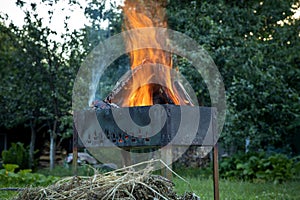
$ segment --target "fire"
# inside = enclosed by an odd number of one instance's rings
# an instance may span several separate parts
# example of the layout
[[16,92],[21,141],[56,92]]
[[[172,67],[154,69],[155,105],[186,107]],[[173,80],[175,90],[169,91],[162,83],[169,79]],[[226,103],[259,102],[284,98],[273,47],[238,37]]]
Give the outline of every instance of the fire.
[[[172,61],[171,54],[160,49],[164,45],[166,45],[167,38],[160,38],[160,35],[154,30],[149,32],[147,36],[143,35],[142,37],[136,33],[130,35],[124,38],[127,47],[131,45],[135,46],[139,46],[139,43],[156,45],[157,49],[143,49],[130,52],[131,70],[141,66],[147,68],[142,70],[142,74],[138,73],[133,75],[133,86],[134,90],[130,91],[128,101],[124,101],[122,106],[147,106],[152,105],[156,102],[153,101],[154,97],[158,90],[163,91],[173,104],[180,105],[180,95],[176,95],[176,91],[173,89],[170,71],[172,68]],[[124,16],[124,29],[127,30],[148,27],[159,27],[166,28],[167,24],[165,12],[166,0],[155,1],[149,0],[126,0],[123,8]],[[158,73],[147,66],[143,66],[146,63],[160,64],[166,66],[163,73]],[[163,82],[165,87],[158,87],[157,85],[149,83],[150,78],[155,76]]]

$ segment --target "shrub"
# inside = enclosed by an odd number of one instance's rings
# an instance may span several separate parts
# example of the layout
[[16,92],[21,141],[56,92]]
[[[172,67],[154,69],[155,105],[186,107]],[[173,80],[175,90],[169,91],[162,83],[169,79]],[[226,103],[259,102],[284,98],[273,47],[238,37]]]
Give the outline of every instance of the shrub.
[[300,165],[298,160],[289,158],[285,155],[281,154],[275,154],[268,156],[265,152],[256,153],[258,152],[250,153],[239,153],[231,157],[223,159],[220,163],[220,176],[224,178],[234,178],[246,180],[257,181],[272,181],[276,183],[280,183],[284,181],[288,180],[294,177],[297,172],[296,168]]
[[46,176],[41,174],[35,173],[31,173],[32,171],[31,169],[27,169],[21,170],[20,171],[16,173],[15,170],[19,168],[19,166],[15,164],[4,164],[3,167],[5,168],[0,170],[0,180],[1,184],[9,186],[12,185],[24,185],[39,186],[43,185],[45,186],[53,183],[58,180],[59,180],[59,178],[52,176]]
[[12,143],[12,145],[9,149],[2,152],[2,157],[4,165],[5,164],[14,164],[18,165],[20,169],[27,169],[29,166],[29,154],[28,152],[22,143],[18,142],[19,143]]

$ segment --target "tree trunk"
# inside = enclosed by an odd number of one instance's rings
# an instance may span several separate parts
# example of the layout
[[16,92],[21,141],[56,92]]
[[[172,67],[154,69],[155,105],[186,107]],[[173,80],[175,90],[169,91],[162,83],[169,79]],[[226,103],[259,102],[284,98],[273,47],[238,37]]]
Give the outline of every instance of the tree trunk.
[[55,165],[55,156],[56,152],[55,154],[56,150],[56,133],[51,133],[50,136],[50,170],[52,171],[54,169]]
[[30,145],[29,152],[29,167],[31,170],[34,166],[34,152],[35,148],[36,134],[35,124],[32,120],[30,121],[31,135]]
[[50,134],[50,171],[52,171],[54,169],[55,165],[56,147],[56,141],[57,135],[56,131],[57,125],[57,120],[54,121],[53,129]]

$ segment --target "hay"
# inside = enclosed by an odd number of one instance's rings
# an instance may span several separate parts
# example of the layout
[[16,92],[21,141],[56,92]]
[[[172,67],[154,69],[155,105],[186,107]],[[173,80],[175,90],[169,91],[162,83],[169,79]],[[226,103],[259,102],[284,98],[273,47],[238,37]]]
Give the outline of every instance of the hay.
[[[22,191],[13,199],[18,200],[44,200],[49,199],[61,200],[65,199],[70,200],[106,200],[110,199],[119,200],[137,200],[141,199],[162,200],[195,200],[199,199],[197,196],[191,193],[187,193],[182,196],[177,195],[173,190],[174,184],[169,180],[161,176],[152,174],[154,168],[152,163],[157,162],[163,163],[167,167],[161,160],[155,160],[153,161],[149,161],[137,164],[133,166],[127,167],[103,174],[99,174],[95,169],[95,175],[88,177],[80,177],[78,176],[65,178],[47,187],[29,188]],[[146,164],[148,165],[141,170],[134,170],[134,167],[140,166]],[[185,180],[175,173],[175,175],[185,181]]]

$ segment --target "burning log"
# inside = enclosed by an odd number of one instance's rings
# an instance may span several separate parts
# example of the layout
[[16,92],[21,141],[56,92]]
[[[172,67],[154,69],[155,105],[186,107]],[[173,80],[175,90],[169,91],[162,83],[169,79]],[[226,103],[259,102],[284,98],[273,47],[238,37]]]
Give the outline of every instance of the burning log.
[[[144,63],[124,75],[116,85],[110,94],[105,98],[104,102],[124,107],[131,106],[129,101],[142,96],[137,96],[137,94],[143,94],[142,98],[145,98],[145,96],[150,96],[151,100],[149,105],[158,104],[172,104],[189,105],[191,106],[195,104],[181,83],[179,78],[172,73],[171,69],[159,64]],[[161,78],[166,76],[170,76],[171,87],[164,83],[167,81]],[[145,106],[149,104],[142,104],[138,106]],[[149,75],[145,79],[145,74]]]
[[94,100],[90,106],[90,108],[94,109],[92,110],[101,109],[111,109],[112,107],[116,108],[120,107],[118,106],[117,105],[113,103],[109,103],[101,100]]

